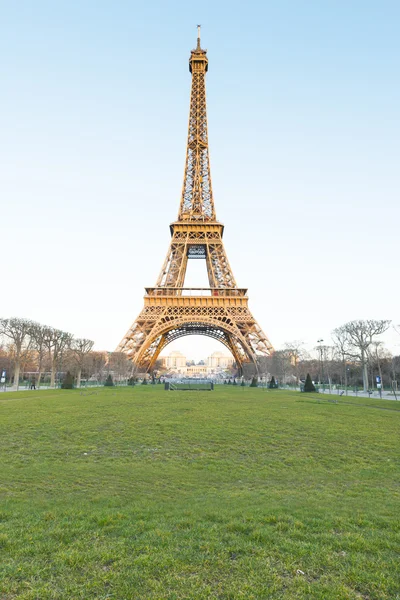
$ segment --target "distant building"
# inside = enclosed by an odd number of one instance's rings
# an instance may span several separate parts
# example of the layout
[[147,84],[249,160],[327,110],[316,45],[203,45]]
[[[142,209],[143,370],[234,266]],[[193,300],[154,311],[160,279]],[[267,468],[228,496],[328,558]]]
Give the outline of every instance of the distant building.
[[223,352],[217,351],[207,358],[207,366],[212,369],[219,368],[230,368],[233,366],[234,360],[232,356],[230,355],[223,354]]
[[187,366],[186,365],[186,357],[182,353],[178,351],[173,351],[168,356],[162,357],[163,365],[165,369],[179,373],[186,373]]
[[168,355],[161,358],[164,369],[169,372],[183,375],[189,377],[198,377],[217,376],[232,369],[234,365],[234,359],[232,356],[219,351],[215,352],[209,356],[206,360],[202,360],[195,364],[193,360],[188,360],[180,351],[173,351]]
[[208,369],[206,365],[195,365],[187,367],[187,376],[196,378],[207,377],[209,374]]

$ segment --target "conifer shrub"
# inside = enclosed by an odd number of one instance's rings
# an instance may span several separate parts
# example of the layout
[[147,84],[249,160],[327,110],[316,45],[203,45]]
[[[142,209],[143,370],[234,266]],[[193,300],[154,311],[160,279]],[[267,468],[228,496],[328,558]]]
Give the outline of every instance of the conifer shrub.
[[269,383],[269,389],[275,389],[279,386],[277,384],[274,376],[273,375]]
[[63,389],[73,389],[74,385],[73,386],[74,381],[73,377],[70,372],[68,370],[63,380],[61,387]]
[[233,385],[237,385],[236,379],[233,380]]
[[256,376],[255,375],[252,379],[250,386],[251,387],[257,387],[258,384],[258,380]]
[[142,385],[147,385],[148,383],[146,378],[144,378],[142,382]]
[[309,373],[307,373],[307,374],[304,386],[304,392],[316,392],[316,389],[312,381]]
[[241,382],[241,386],[244,387],[245,385],[245,383],[243,379]]
[[111,373],[110,375],[109,373],[104,384],[104,386],[110,387],[114,386],[114,382],[113,381]]

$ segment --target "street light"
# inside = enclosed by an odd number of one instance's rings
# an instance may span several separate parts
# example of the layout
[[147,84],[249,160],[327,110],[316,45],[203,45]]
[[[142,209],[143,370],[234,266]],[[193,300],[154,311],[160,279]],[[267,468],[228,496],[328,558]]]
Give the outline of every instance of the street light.
[[[323,367],[323,352],[322,347],[321,345],[324,340],[322,339],[320,339],[316,341],[319,345],[320,361],[321,365],[321,369],[322,385],[324,385],[323,382],[324,378]],[[323,390],[324,392],[324,388],[323,386]]]

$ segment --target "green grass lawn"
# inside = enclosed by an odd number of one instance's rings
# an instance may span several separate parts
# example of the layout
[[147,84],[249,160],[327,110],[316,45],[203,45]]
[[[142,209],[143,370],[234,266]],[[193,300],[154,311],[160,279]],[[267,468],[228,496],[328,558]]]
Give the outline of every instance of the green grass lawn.
[[312,395],[227,386],[210,391],[164,391],[161,386],[149,385],[86,393],[65,390],[0,394],[0,599],[119,599],[331,599],[400,600],[400,403],[351,398],[335,404]]

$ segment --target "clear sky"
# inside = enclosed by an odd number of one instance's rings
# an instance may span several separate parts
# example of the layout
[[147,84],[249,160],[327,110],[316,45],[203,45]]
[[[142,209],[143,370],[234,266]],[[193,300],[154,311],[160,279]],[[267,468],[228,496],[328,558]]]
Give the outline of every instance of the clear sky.
[[[291,340],[303,340],[311,349],[335,327],[355,318],[388,318],[400,324],[399,294],[400,184],[400,2],[394,1],[343,0],[205,1],[200,3],[73,0],[0,2],[1,93],[0,98],[0,237],[2,249],[0,316],[25,316],[94,340],[98,349],[113,350],[141,309],[144,287],[154,285],[169,244],[169,223],[176,218],[183,177],[190,89],[189,55],[196,42],[196,23],[202,23],[202,45],[208,49],[209,65],[207,88],[211,169],[217,216],[225,225],[225,246],[239,286],[249,288],[250,308],[276,348]],[[189,338],[176,341],[174,347],[197,359],[218,347],[212,340]],[[388,338],[393,350],[400,339],[394,332]],[[196,284],[193,270],[187,283]]]

